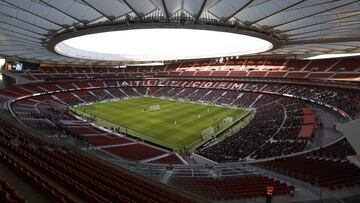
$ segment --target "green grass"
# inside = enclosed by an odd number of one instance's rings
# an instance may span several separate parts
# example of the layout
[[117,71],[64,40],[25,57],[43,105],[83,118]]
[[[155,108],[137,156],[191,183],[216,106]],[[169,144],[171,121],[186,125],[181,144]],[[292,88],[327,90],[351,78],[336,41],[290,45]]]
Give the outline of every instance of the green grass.
[[[147,97],[141,97],[105,103],[99,103],[91,105],[75,107],[73,110],[79,114],[84,116],[95,115],[98,124],[107,127],[120,127],[121,131],[125,133],[125,127],[129,134],[160,145],[173,149],[179,150],[185,147],[192,148],[200,143],[204,142],[201,138],[203,130],[211,126],[219,126],[225,117],[233,117],[234,122],[247,114],[250,110],[229,108],[207,105],[193,103],[182,101],[177,101],[162,99]],[[160,110],[154,111],[145,111],[144,109],[154,105],[160,105]],[[227,127],[222,126],[218,133],[223,130],[226,130]]]

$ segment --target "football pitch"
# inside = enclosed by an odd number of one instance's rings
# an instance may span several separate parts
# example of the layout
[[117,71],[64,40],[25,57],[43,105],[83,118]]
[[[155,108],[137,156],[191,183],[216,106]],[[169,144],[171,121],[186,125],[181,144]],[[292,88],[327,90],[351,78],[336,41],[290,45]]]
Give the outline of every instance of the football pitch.
[[[189,149],[202,143],[207,140],[202,139],[204,130],[211,128],[215,129],[214,135],[226,130],[229,126],[248,114],[251,110],[231,108],[180,101],[147,97],[134,98],[104,103],[98,103],[90,105],[74,107],[73,110],[78,114],[82,116],[90,116],[94,117],[97,124],[104,127],[116,129],[120,129],[120,132],[126,132],[131,135],[150,142],[178,151],[182,149]],[[231,117],[231,123],[224,124],[224,119]],[[158,105],[159,109],[150,110],[150,108]]]

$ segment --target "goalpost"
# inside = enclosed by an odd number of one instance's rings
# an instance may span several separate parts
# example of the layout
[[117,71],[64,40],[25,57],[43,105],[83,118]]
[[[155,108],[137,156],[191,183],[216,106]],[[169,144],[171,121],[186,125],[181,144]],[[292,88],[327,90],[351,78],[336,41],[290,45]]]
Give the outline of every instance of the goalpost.
[[207,140],[209,139],[214,135],[215,131],[214,127],[211,126],[202,131],[202,138],[203,140]]
[[202,131],[202,136],[200,137],[204,140],[208,140],[212,138],[215,134],[218,131],[226,127],[230,126],[233,122],[233,117],[225,117],[220,124],[216,124],[214,128],[214,126],[211,126]]
[[152,105],[154,106],[149,106],[149,107],[144,110],[146,111],[155,111],[160,110],[160,105]]
[[230,126],[233,121],[233,117],[225,117],[227,118],[223,119],[223,126]]

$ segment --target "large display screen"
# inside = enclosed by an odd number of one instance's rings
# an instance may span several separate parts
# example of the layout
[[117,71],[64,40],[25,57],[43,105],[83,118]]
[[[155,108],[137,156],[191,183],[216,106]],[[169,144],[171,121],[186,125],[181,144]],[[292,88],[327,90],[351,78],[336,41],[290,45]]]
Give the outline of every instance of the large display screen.
[[39,68],[39,64],[24,62],[18,61],[14,61],[16,62],[6,62],[5,68],[6,70],[15,71],[34,70],[38,70]]
[[20,71],[23,69],[23,64],[22,63],[16,62],[14,65],[15,70]]

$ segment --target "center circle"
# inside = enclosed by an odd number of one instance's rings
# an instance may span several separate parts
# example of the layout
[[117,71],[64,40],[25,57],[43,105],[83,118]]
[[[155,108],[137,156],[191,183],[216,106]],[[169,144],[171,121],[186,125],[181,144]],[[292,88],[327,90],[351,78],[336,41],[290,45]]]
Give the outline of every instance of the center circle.
[[56,44],[54,50],[59,54],[75,58],[83,59],[107,61],[160,61],[173,60],[194,59],[248,55],[267,51],[273,48],[273,44],[266,40],[257,37],[235,33],[218,31],[194,29],[174,28],[154,28],[150,29],[135,29],[104,32],[79,36],[67,39]]

